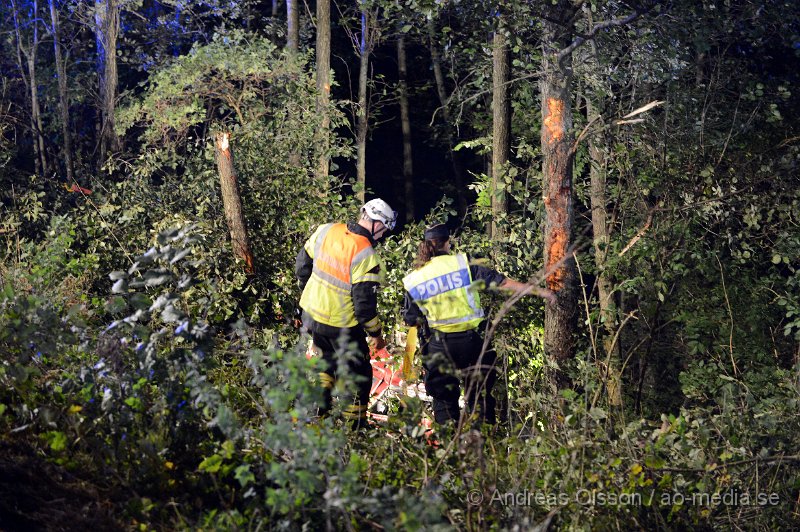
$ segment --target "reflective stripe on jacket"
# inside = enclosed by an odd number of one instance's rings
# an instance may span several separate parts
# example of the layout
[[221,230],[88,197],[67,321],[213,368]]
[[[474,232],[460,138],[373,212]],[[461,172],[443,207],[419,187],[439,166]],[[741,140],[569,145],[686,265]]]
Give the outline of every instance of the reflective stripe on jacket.
[[479,295],[473,282],[467,257],[463,254],[435,256],[422,267],[409,273],[403,280],[404,287],[425,315],[430,328],[446,333],[467,331],[476,328],[483,319],[484,313],[481,307]]
[[[304,288],[300,301],[300,305],[314,321],[338,328],[349,328],[357,325],[351,289],[354,284],[369,281],[378,283],[382,281],[382,272],[375,273],[371,271],[380,266],[379,259],[367,237],[348,231],[346,224],[337,223],[321,225],[311,236],[305,244],[304,248],[313,261],[312,273]],[[368,332],[373,328],[380,328],[377,318],[364,325]]]

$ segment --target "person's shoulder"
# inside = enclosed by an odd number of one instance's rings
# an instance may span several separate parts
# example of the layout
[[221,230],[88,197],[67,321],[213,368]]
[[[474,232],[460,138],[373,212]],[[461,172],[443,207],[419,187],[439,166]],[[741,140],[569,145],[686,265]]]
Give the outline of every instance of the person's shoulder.
[[476,266],[480,267],[491,268],[491,263],[489,259],[485,257],[469,257],[468,262],[470,266]]

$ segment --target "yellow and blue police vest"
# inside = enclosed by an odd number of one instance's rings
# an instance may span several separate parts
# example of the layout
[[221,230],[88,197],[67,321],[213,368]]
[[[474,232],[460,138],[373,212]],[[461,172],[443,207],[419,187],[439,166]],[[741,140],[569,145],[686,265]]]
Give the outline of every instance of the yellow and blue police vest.
[[[360,282],[383,282],[383,269],[379,268],[377,274],[373,270],[381,265],[380,260],[367,237],[349,231],[344,223],[321,225],[306,242],[304,248],[313,260],[312,273],[303,291],[300,301],[301,308],[308,313],[314,321],[338,328],[349,328],[357,325],[351,291],[353,285]],[[369,333],[381,330],[377,316],[363,326]]]
[[428,263],[404,277],[403,282],[405,288],[426,317],[430,328],[446,333],[467,331],[476,328],[485,316],[480,304],[480,298],[473,281],[466,254],[434,256]]

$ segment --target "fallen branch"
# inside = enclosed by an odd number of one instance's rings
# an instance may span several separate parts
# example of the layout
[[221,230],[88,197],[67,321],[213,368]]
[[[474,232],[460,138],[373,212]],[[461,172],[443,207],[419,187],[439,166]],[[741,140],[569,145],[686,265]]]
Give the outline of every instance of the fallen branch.
[[645,224],[629,242],[619,253],[618,256],[622,256],[633,247],[636,243],[645,233],[649,228],[652,222],[653,216],[653,210],[651,210],[648,215],[648,217]]

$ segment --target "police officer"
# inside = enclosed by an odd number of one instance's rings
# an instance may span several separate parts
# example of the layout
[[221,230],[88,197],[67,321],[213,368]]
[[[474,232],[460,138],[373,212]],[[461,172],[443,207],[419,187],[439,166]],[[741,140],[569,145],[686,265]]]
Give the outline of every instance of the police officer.
[[478,411],[482,419],[489,423],[495,423],[495,401],[491,394],[496,378],[496,352],[490,347],[483,353],[483,332],[484,312],[481,306],[478,289],[483,286],[519,291],[527,289],[529,285],[515,281],[490,268],[470,263],[465,254],[450,254],[449,231],[443,223],[425,229],[424,241],[420,244],[414,270],[404,277],[403,282],[405,288],[404,319],[408,326],[424,325],[426,321],[430,336],[427,348],[423,353],[424,380],[427,394],[433,398],[434,419],[439,424],[459,418],[460,383],[464,384],[467,412]]
[[[324,401],[320,408],[320,415],[326,415],[331,409],[331,392],[337,375],[344,370],[339,363],[346,363],[349,373],[356,377],[357,392],[343,414],[357,426],[365,424],[372,374],[369,358],[370,348],[377,351],[386,345],[377,313],[377,290],[383,279],[382,263],[374,249],[376,242],[395,227],[397,213],[382,199],[372,199],[361,208],[361,217],[357,223],[330,223],[318,227],[296,256],[295,273],[303,290],[300,302],[303,324],[311,333],[314,346],[321,354],[326,367],[319,375],[324,391]],[[357,346],[355,356],[346,356],[352,345]]]

